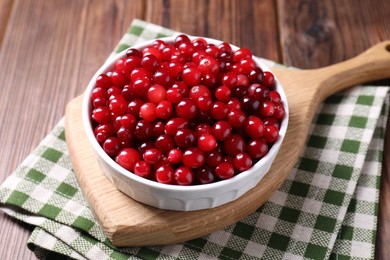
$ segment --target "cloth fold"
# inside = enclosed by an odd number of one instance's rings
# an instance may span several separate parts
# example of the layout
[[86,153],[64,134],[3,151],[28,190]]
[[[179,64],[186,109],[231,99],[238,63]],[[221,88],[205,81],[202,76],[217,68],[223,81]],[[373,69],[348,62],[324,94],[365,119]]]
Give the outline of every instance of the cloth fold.
[[[75,259],[211,259],[327,259],[348,259],[352,258],[372,259],[374,255],[384,131],[389,107],[388,98],[389,87],[358,86],[334,95],[325,100],[314,117],[306,146],[297,163],[284,183],[263,206],[241,221],[224,229],[203,237],[179,244],[165,246],[117,248],[110,243],[97,223],[83,196],[74,174],[66,145],[63,118],[38,146],[5,181],[0,187],[0,210],[12,217],[35,226],[26,245],[40,258],[47,258],[54,254]],[[113,54],[139,42],[173,34],[177,32],[139,20],[134,20],[128,31],[123,37]],[[280,65],[268,60],[262,60],[271,68]]]

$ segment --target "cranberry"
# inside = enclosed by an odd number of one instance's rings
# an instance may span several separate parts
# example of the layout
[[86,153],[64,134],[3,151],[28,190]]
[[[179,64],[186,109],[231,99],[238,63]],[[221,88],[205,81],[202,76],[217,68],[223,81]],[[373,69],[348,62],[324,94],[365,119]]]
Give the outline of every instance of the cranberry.
[[137,151],[133,148],[123,148],[119,153],[116,158],[116,162],[121,166],[127,170],[132,172],[136,163],[136,162],[140,161],[140,157]]
[[143,57],[141,63],[143,68],[145,68],[147,70],[152,72],[156,71],[160,64],[159,63],[158,59],[153,55],[147,55]]
[[230,136],[232,132],[232,128],[230,124],[226,121],[218,121],[213,125],[212,129],[212,133],[215,138],[220,141],[226,140],[225,139],[229,136]]
[[195,179],[196,179],[198,183],[203,184],[211,183],[215,181],[216,179],[213,168],[207,166],[203,166],[199,168],[198,168],[195,174]]
[[125,60],[124,65],[124,71],[127,76],[130,76],[132,71],[136,68],[140,67],[141,65],[141,57],[139,56],[130,56]]
[[169,88],[166,93],[166,97],[167,101],[171,102],[172,103],[177,103],[181,100],[183,95],[180,90],[180,89],[171,87],[173,88]]
[[250,156],[246,153],[238,153],[234,158],[234,167],[240,172],[247,170],[252,166],[252,160]]
[[198,139],[202,134],[210,134],[212,130],[211,126],[207,124],[203,123],[199,124],[195,127],[195,135]]
[[118,139],[118,138],[113,137],[109,137],[104,141],[103,146],[102,146],[104,150],[109,156],[114,157],[118,154],[121,147],[120,142]]
[[129,114],[126,114],[121,117],[121,125],[126,128],[133,129],[135,127],[136,123],[136,119],[133,115]]
[[127,50],[126,53],[126,57],[136,56],[141,58],[142,56],[141,52],[139,50],[132,48],[131,48]]
[[210,109],[210,114],[214,119],[218,120],[222,120],[226,118],[228,114],[229,110],[228,111],[228,106],[224,103],[219,101],[215,101],[217,102],[214,102]]
[[169,151],[168,156],[168,158],[167,156],[169,162],[173,164],[179,163],[181,161],[182,157],[182,152],[181,150],[176,148],[177,149],[173,149]]
[[151,170],[151,167],[149,163],[145,161],[139,161],[135,164],[134,169],[134,173],[139,176],[144,178],[148,177],[149,174]]
[[205,157],[203,152],[198,148],[194,147],[192,147],[185,150],[182,156],[182,161],[184,165],[190,168],[195,168],[199,167],[203,165],[205,161]]
[[156,104],[155,104],[151,102],[146,102],[148,103],[144,103],[140,108],[140,114],[139,112],[140,117],[144,119],[146,121],[151,122],[157,119],[156,110]]
[[250,72],[248,77],[250,82],[253,83],[258,83],[263,82],[263,72],[261,68],[257,67],[256,67]]
[[271,72],[267,71],[264,71],[263,74],[263,82],[266,86],[270,88],[274,88],[275,81],[274,76]]
[[285,114],[285,110],[283,106],[281,105],[277,105],[276,107],[275,105],[275,110],[273,115],[275,119],[282,120],[284,118]]
[[199,68],[200,72],[204,75],[208,73],[216,74],[219,70],[220,69],[219,64],[219,62],[215,58],[211,56],[207,56],[201,60],[199,64]]
[[111,110],[107,107],[97,107],[99,108],[95,108],[92,112],[92,118],[97,122],[101,124],[111,123]]
[[173,168],[169,165],[162,165],[156,169],[155,175],[157,182],[165,184],[172,184],[174,180],[174,176],[173,178],[175,172]]
[[213,135],[209,134],[202,134],[198,139],[198,143],[197,141],[198,146],[201,150],[206,152],[209,151],[210,151],[217,147],[217,141]]
[[266,100],[262,103],[262,105],[259,110],[259,114],[264,117],[272,117],[275,111],[275,106],[273,102]]
[[128,147],[132,145],[133,137],[134,139],[133,133],[134,132],[129,129],[124,127],[120,127],[116,134],[120,142],[123,147]]
[[200,97],[204,96],[211,97],[212,95],[210,91],[206,86],[202,85],[196,85],[198,86],[194,86],[190,89],[189,96],[192,100],[196,102]]
[[116,97],[110,100],[109,107],[111,110],[113,115],[115,116],[119,116],[125,114],[127,110],[128,104],[121,95]]
[[165,87],[171,86],[170,85],[174,82],[171,82],[175,79],[168,73],[168,71],[159,70],[155,72],[153,76],[154,83],[159,84]]
[[228,123],[233,127],[237,128],[241,128],[243,127],[245,122],[246,122],[246,116],[244,112],[239,109],[233,109],[229,112],[228,117]]
[[171,136],[175,136],[177,131],[180,129],[186,128],[188,125],[188,120],[184,119],[185,118],[175,117],[177,118],[173,118],[168,121],[165,126],[165,133]]
[[230,88],[237,86],[237,74],[233,72],[228,72],[224,74],[222,78],[222,85],[224,85]]
[[248,119],[245,124],[245,131],[251,138],[256,139],[262,137],[264,130],[264,125],[260,118],[253,116],[249,116]]
[[173,110],[173,106],[171,102],[166,100],[162,100],[156,107],[156,108],[155,112],[157,117],[163,119],[169,119],[172,114]]
[[176,182],[176,184],[181,185],[191,185],[194,181],[194,174],[190,168],[183,166],[180,167],[175,170],[174,174],[174,178]]
[[235,52],[233,56],[233,60],[234,62],[238,62],[244,59],[250,59],[252,56],[252,54],[250,50],[246,48],[241,48],[239,49]]
[[156,163],[162,158],[162,154],[160,150],[153,148],[152,149],[148,149],[144,152],[142,156],[144,160],[151,164],[155,164]]
[[179,117],[186,119],[191,119],[195,117],[197,113],[198,109],[195,103],[192,99],[188,98],[185,98],[176,105],[176,112]]
[[191,67],[183,70],[182,78],[185,83],[190,86],[192,86],[199,85],[199,84],[201,80],[201,72],[195,67]]
[[144,102],[140,99],[134,99],[133,101],[129,102],[127,110],[127,114],[128,113],[136,117],[140,116],[139,115],[140,109]]
[[113,84],[110,77],[105,74],[103,74],[99,75],[96,79],[96,86],[101,88],[104,89],[108,89]]
[[162,135],[158,136],[154,143],[155,148],[162,152],[163,154],[167,154],[170,150],[174,149],[175,145],[174,139],[170,136],[165,134],[160,134]]
[[166,90],[163,86],[158,84],[153,84],[147,91],[147,96],[149,100],[150,101],[157,104],[162,101],[165,100]]
[[153,126],[150,122],[143,120],[139,120],[136,125],[134,131],[134,136],[138,139],[142,141],[145,141],[150,140],[153,135]]
[[221,179],[228,179],[234,176],[235,173],[234,168],[232,164],[228,162],[223,162],[215,168],[215,174]]
[[259,159],[266,155],[268,151],[268,145],[264,138],[259,138],[261,139],[257,139],[249,141],[247,145],[247,152],[251,157],[255,159]]
[[187,148],[194,145],[196,141],[195,133],[191,130],[187,128],[182,128],[184,129],[179,129],[176,133],[174,140],[177,146],[178,146],[181,148]]
[[212,98],[208,96],[202,96],[198,98],[197,102],[197,106],[200,110],[205,111],[209,110],[212,106],[213,102],[212,104]]
[[231,94],[231,90],[226,86],[219,86],[215,91],[215,96],[219,101],[226,102],[230,99]]
[[269,126],[265,126],[264,131],[264,138],[268,144],[273,143],[278,139],[279,135],[278,129],[271,125],[267,125]]
[[113,125],[111,124],[99,124],[94,130],[94,134],[96,138],[99,143],[103,143],[106,139],[115,135],[115,131]]
[[235,156],[239,153],[241,153],[245,151],[246,149],[246,145],[245,141],[243,137],[237,134],[233,134],[229,136],[224,140],[224,151],[229,155],[234,157]]
[[215,167],[219,165],[222,162],[223,158],[222,153],[215,149],[214,150],[207,153],[206,156],[206,161],[207,165],[212,166],[210,167]]

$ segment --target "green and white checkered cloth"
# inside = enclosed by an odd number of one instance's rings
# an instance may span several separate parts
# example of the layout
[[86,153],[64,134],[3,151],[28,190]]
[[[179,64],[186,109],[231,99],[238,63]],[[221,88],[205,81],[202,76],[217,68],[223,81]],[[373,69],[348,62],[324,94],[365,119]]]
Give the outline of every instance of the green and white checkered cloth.
[[[266,203],[255,212],[238,223],[203,237],[180,244],[164,246],[116,248],[112,245],[98,225],[81,192],[74,175],[65,140],[63,118],[42,142],[0,187],[0,211],[35,227],[26,245],[40,258],[62,255],[76,259],[250,259],[258,258],[267,259],[372,259],[374,255],[384,131],[388,108],[388,87],[357,86],[328,98],[317,112],[312,124],[306,148],[287,179]],[[135,20],[115,51],[115,53],[140,41],[173,34],[176,32],[139,20]],[[278,65],[270,61],[264,61],[271,67]]]

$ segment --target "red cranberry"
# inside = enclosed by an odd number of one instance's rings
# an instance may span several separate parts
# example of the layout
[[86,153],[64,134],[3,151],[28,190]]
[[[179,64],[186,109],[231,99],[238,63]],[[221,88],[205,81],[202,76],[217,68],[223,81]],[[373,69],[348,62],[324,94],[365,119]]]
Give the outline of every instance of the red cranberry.
[[234,167],[240,172],[247,170],[252,166],[252,160],[250,156],[246,153],[238,153],[234,158]]
[[136,150],[132,148],[123,148],[119,153],[116,158],[116,162],[121,166],[127,170],[132,172],[136,163],[136,162],[140,161],[140,157],[137,151],[138,150]]
[[162,100],[156,107],[156,108],[155,112],[157,117],[163,119],[169,119],[173,112],[173,107],[171,102],[166,100]]
[[244,152],[246,149],[246,145],[245,141],[243,137],[237,134],[233,134],[229,136],[224,140],[224,151],[229,155],[233,157],[240,153]]
[[260,115],[266,117],[272,117],[275,111],[275,106],[273,102],[266,100],[264,100],[259,110]]
[[231,89],[226,86],[219,86],[215,91],[215,96],[219,101],[226,102],[230,99],[231,93]]
[[102,146],[104,150],[109,156],[114,157],[119,153],[121,147],[120,142],[118,139],[118,138],[113,137],[109,137],[104,141],[103,146]]
[[264,134],[263,136],[267,143],[271,144],[272,143],[276,142],[277,138],[278,140],[279,134],[278,129],[271,125],[267,125],[269,126],[265,126],[264,130]]
[[96,80],[96,86],[101,88],[103,89],[107,89],[112,86],[113,83],[112,82],[110,77],[105,74],[102,74],[98,76]]
[[263,74],[263,81],[264,85],[265,85],[270,88],[274,88],[275,86],[275,81],[274,76],[271,72],[267,71],[264,71]]
[[195,174],[195,179],[196,179],[198,183],[203,184],[211,183],[215,181],[216,179],[214,173],[213,168],[207,166],[203,166],[199,168],[198,168]]
[[263,157],[267,154],[268,150],[268,145],[264,138],[259,138],[261,139],[257,139],[249,141],[247,145],[247,152],[251,157],[255,159],[259,159]]
[[92,112],[92,118],[97,122],[101,124],[111,123],[111,110],[107,107],[97,107],[99,108],[95,108]]
[[149,174],[151,170],[151,167],[149,163],[145,161],[139,161],[135,164],[134,169],[134,173],[139,176],[144,178],[148,177]]
[[118,131],[117,132],[117,136],[120,142],[123,147],[128,147],[132,145],[133,137],[134,139],[133,132],[133,131],[129,129],[124,127],[120,127]]
[[172,184],[174,180],[174,169],[169,165],[162,165],[156,169],[155,175],[157,182],[165,184]]
[[111,124],[99,124],[94,130],[94,134],[96,138],[99,143],[103,143],[106,139],[115,135],[115,131],[113,125]]
[[232,164],[228,162],[223,162],[215,168],[215,174],[221,179],[228,179],[233,177],[235,173],[234,168]]
[[224,103],[219,101],[215,101],[217,102],[214,102],[210,109],[210,114],[214,119],[218,120],[222,120],[226,118],[228,114],[229,110],[228,111],[228,106]]
[[212,128],[212,133],[213,135],[217,140],[221,141],[225,140],[228,136],[230,136],[232,132],[232,128],[230,124],[226,121],[219,121],[215,123]]
[[171,150],[170,150],[168,154],[168,157],[167,158],[170,163],[175,164],[180,162],[182,158],[182,151],[180,149],[176,148]]
[[264,129],[264,125],[260,118],[253,116],[249,116],[248,119],[245,124],[245,131],[251,138],[255,139],[259,138],[263,136]]
[[190,168],[197,168],[203,165],[205,161],[205,157],[203,152],[198,148],[194,147],[192,147],[185,150],[182,156],[182,161],[184,165]]
[[206,161],[207,165],[212,166],[210,167],[215,167],[219,165],[222,162],[223,158],[222,153],[216,149],[212,151],[211,151],[206,154]]
[[166,90],[163,86],[158,84],[154,84],[149,88],[147,92],[147,96],[149,100],[150,101],[156,104],[157,104],[162,101],[165,100]]
[[203,151],[207,152],[212,150],[217,147],[217,141],[213,135],[209,134],[202,134],[198,139],[198,143],[197,143],[199,148]]
[[141,120],[137,122],[137,123],[134,130],[134,136],[138,139],[142,141],[146,141],[150,140],[153,135],[153,126],[150,122],[143,120]]
[[199,85],[199,84],[201,80],[201,74],[198,68],[194,67],[190,67],[192,68],[187,68],[183,70],[182,78],[185,83],[190,86],[192,86]]
[[173,118],[168,121],[165,126],[165,133],[171,136],[175,136],[177,131],[180,129],[187,128],[188,124],[188,120],[184,119],[185,118],[175,117],[177,118]]
[[139,112],[140,117],[144,119],[146,121],[151,122],[157,119],[156,110],[156,104],[155,104],[151,102],[146,102],[148,103],[144,103],[140,108],[140,114]]
[[174,178],[176,182],[176,184],[181,185],[191,185],[194,181],[194,174],[190,168],[184,166],[180,166],[182,167],[177,168],[174,173]]
[[187,148],[194,145],[196,141],[195,133],[191,130],[187,128],[182,128],[184,129],[179,129],[176,133],[175,137],[174,138],[176,145],[180,147],[181,148]]
[[165,134],[160,134],[162,135],[158,136],[154,143],[155,148],[162,152],[163,154],[167,154],[170,150],[174,149],[175,145],[174,139],[170,136]]
[[246,121],[246,116],[244,112],[239,109],[233,109],[229,112],[228,117],[228,121],[231,126],[237,128],[242,128],[244,125]]
[[176,105],[176,112],[179,117],[186,119],[191,119],[195,117],[197,113],[198,109],[195,103],[192,99],[188,98],[185,98]]
[[148,162],[148,163],[153,164],[157,163],[162,157],[162,154],[160,150],[154,148],[146,150],[143,154],[143,159]]

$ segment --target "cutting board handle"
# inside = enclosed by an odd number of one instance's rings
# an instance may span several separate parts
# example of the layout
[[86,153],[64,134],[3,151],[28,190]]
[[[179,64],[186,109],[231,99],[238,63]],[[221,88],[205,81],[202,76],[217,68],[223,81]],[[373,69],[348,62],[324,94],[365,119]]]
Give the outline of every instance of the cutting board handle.
[[317,94],[320,99],[323,99],[337,92],[354,85],[387,78],[390,78],[390,40],[384,41],[373,46],[359,55],[343,62],[318,69],[310,70],[306,70],[310,78],[313,77],[320,81],[318,85]]

